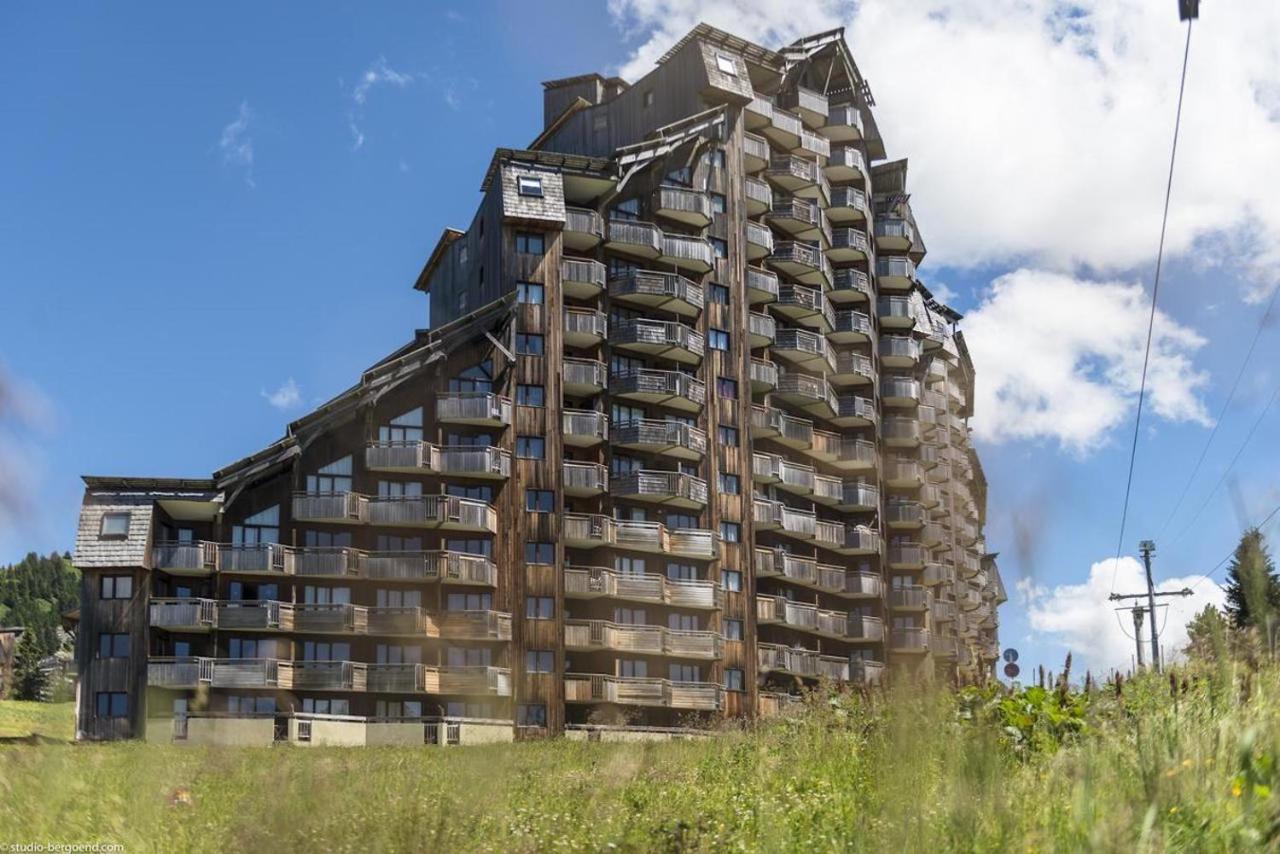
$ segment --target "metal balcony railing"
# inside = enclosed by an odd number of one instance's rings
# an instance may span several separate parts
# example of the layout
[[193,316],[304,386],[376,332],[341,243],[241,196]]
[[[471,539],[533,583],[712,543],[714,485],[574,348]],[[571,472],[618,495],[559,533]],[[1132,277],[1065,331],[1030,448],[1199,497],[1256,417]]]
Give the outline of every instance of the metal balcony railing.
[[704,382],[684,372],[647,369],[630,369],[615,373],[611,376],[610,389],[612,393],[620,395],[632,394],[670,398],[683,398],[693,404],[705,404],[706,394]]
[[634,269],[610,278],[609,291],[612,297],[625,301],[632,298],[657,308],[668,308],[674,303],[680,303],[695,311],[701,310],[704,304],[704,293],[701,285],[675,273]]
[[151,551],[151,568],[172,572],[187,572],[198,573],[211,572],[217,569],[218,555],[217,543],[202,541],[181,542],[173,541],[160,541],[153,544]]
[[611,339],[614,346],[630,345],[643,347],[649,346],[681,349],[694,356],[700,357],[704,354],[705,344],[703,335],[689,326],[673,321],[662,321],[642,319],[631,319],[620,322]]
[[591,410],[564,409],[562,415],[562,430],[566,438],[589,439],[602,441],[608,439],[608,416],[603,413]]
[[614,425],[613,442],[619,445],[641,446],[659,452],[670,449],[684,449],[699,455],[705,454],[707,446],[707,436],[704,430],[679,421],[654,419],[640,419],[620,422]]
[[564,230],[593,236],[598,239],[603,238],[604,231],[602,218],[598,212],[589,209],[566,206],[565,210],[566,216]]
[[629,248],[642,253],[656,256],[661,253],[663,232],[659,227],[651,223],[636,221],[611,219],[607,224],[607,239],[609,243]]
[[679,472],[655,470],[639,470],[615,475],[610,486],[612,494],[622,496],[635,496],[641,498],[649,498],[660,501],[679,500],[705,505],[707,500],[707,488],[706,481],[700,478]]
[[486,392],[443,392],[437,395],[437,420],[444,422],[454,421],[463,422],[492,423],[507,425],[511,424],[511,400],[506,397]]

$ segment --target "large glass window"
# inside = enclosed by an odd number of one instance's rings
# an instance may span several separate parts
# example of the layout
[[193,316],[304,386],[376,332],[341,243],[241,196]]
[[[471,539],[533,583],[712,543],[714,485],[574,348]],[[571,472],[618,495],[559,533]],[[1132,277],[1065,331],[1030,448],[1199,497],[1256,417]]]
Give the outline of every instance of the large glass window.
[[332,462],[320,468],[318,473],[314,475],[308,475],[306,479],[306,492],[311,493],[329,494],[350,492],[352,488],[352,456],[348,455]]
[[647,678],[648,674],[647,667],[647,662],[643,660],[619,660],[617,664],[618,672],[618,677],[631,678]]
[[467,611],[492,610],[492,594],[488,592],[456,592],[447,594],[446,601],[446,611]]
[[303,661],[345,661],[351,659],[351,645],[347,642],[315,641],[306,641],[303,645]]
[[535,459],[545,459],[545,438],[537,436],[518,436],[516,442],[516,456],[520,458]]
[[701,682],[701,667],[697,665],[672,663],[668,667],[668,677],[671,681],[680,682]]
[[544,237],[541,233],[531,232],[517,232],[515,236],[516,252],[524,254],[541,255],[545,254],[545,246]]
[[423,495],[423,485],[419,482],[391,481],[378,481],[378,498],[417,498]]
[[304,545],[309,548],[333,548],[350,547],[352,543],[352,537],[350,532],[336,532],[308,530],[303,532]]
[[100,538],[113,539],[122,539],[127,538],[131,514],[127,512],[108,512],[101,517]]
[[526,655],[526,664],[525,669],[527,673],[550,673],[555,671],[555,652],[551,650],[527,650]]
[[279,505],[273,505],[247,518],[241,524],[233,525],[232,534],[232,541],[234,545],[250,546],[266,543],[279,543]]
[[517,725],[529,727],[545,727],[547,723],[547,707],[543,704],[518,704]]
[[487,393],[492,391],[492,381],[493,375],[492,364],[490,360],[485,360],[463,371],[455,377],[449,379],[448,392],[478,392]]
[[423,410],[420,406],[401,415],[391,419],[390,423],[379,427],[379,440],[383,442],[402,442],[423,441]]
[[126,633],[100,633],[99,637],[98,658],[128,658],[130,649],[130,636]]
[[555,508],[555,492],[550,490],[526,489],[526,510],[540,512],[553,512]]
[[522,281],[517,283],[517,302],[522,304],[543,305],[545,300],[545,290],[543,284],[539,283],[527,282]]
[[533,407],[541,407],[545,406],[545,389],[543,385],[523,384],[518,384],[517,388],[516,403],[519,405]]
[[546,620],[553,619],[555,615],[555,601],[553,597],[530,596],[526,598],[526,619],[535,620]]
[[375,594],[376,606],[382,608],[407,608],[422,607],[422,591],[414,589],[392,588],[379,588]]
[[132,598],[133,577],[126,575],[105,575],[100,578],[100,598],[105,600],[114,599],[128,599]]
[[530,542],[525,542],[525,562],[531,564],[554,564],[555,560],[555,547],[553,543]]
[[128,695],[123,692],[98,692],[95,699],[97,716],[101,718],[122,718],[128,716]]
[[516,353],[523,355],[540,356],[544,355],[545,349],[544,336],[540,334],[528,333],[517,333],[515,337]]
[[304,585],[304,604],[328,605],[333,604],[351,604],[351,587],[330,587],[314,585]]

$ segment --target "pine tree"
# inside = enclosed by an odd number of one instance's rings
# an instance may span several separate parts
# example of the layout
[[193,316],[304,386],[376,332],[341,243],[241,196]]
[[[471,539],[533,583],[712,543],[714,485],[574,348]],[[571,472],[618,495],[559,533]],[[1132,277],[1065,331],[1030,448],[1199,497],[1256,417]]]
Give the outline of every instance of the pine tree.
[[14,663],[14,699],[40,701],[47,683],[47,675],[40,667],[42,655],[36,636],[31,632],[24,632],[18,643]]
[[1229,569],[1225,586],[1227,615],[1235,626],[1242,628],[1266,625],[1280,606],[1280,582],[1260,530],[1253,528],[1244,533],[1234,553]]
[[1188,649],[1189,654],[1197,658],[1206,659],[1225,658],[1229,625],[1219,609],[1208,603],[1187,625],[1189,642]]

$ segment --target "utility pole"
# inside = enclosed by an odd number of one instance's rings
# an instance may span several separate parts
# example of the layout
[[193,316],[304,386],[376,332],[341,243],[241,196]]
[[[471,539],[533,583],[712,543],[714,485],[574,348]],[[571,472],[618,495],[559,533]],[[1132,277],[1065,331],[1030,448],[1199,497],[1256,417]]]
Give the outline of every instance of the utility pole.
[[1135,631],[1135,639],[1137,643],[1139,669],[1143,666],[1142,642],[1141,633],[1144,609],[1150,620],[1150,649],[1152,666],[1158,673],[1161,666],[1157,625],[1156,624],[1156,597],[1193,595],[1191,589],[1187,588],[1177,591],[1155,592],[1151,561],[1151,557],[1155,550],[1155,543],[1150,540],[1142,540],[1139,545],[1145,568],[1147,587],[1146,593],[1126,594],[1112,593],[1108,598],[1113,601],[1134,600],[1147,599],[1147,604],[1145,609],[1140,605],[1134,605],[1127,609],[1133,611]]

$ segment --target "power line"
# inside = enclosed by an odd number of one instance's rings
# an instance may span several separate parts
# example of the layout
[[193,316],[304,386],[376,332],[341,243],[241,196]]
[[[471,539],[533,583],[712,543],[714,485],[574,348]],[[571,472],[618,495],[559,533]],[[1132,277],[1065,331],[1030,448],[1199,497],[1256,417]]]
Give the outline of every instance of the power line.
[[1172,185],[1188,64],[1193,18],[1187,18],[1187,33],[1180,82],[1171,153],[1164,204],[1160,237],[1155,270],[1148,326],[1140,385],[1140,390],[1131,448],[1120,528],[1113,570],[1112,587],[1114,592],[1116,571],[1123,545],[1132,486],[1149,363],[1156,312]]
[[[1232,557],[1235,553],[1235,548],[1234,548],[1211,570],[1202,576],[1198,581],[1191,585],[1191,589],[1193,590],[1219,571]],[[1278,505],[1255,527],[1260,531],[1278,514],[1280,514],[1280,505]]]
[[1172,510],[1157,534],[1157,540],[1161,537],[1178,513],[1206,457],[1207,453],[1230,406],[1234,399],[1237,390],[1274,306],[1277,297],[1280,293],[1280,288],[1275,288],[1267,305],[1260,316],[1256,330],[1224,403],[1202,448],[1198,458]]

